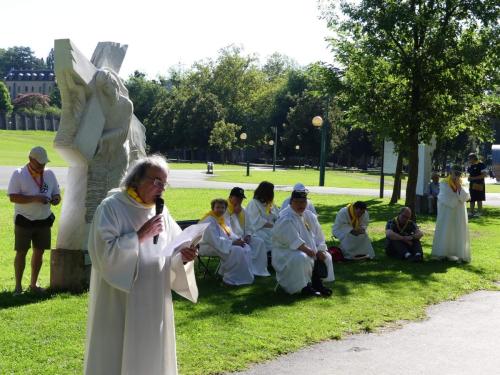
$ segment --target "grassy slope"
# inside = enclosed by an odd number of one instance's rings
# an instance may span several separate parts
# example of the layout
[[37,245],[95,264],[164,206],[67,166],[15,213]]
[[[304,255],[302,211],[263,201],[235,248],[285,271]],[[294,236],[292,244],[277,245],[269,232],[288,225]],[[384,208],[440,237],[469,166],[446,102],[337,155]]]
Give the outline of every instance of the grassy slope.
[[[329,299],[306,299],[274,292],[275,278],[258,278],[254,285],[238,288],[225,288],[211,278],[199,279],[200,299],[196,306],[177,297],[175,304],[179,365],[181,374],[208,374],[240,369],[252,362],[262,361],[324,339],[339,338],[353,332],[370,331],[391,321],[422,318],[426,305],[460,296],[474,290],[493,287],[492,281],[500,279],[500,259],[497,245],[500,232],[500,209],[487,209],[486,215],[470,224],[473,260],[470,265],[460,265],[444,262],[428,261],[423,264],[410,264],[388,259],[382,254],[384,222],[395,214],[397,207],[388,207],[385,201],[374,199],[369,201],[371,220],[370,231],[379,259],[374,262],[335,264],[336,281],[333,285],[335,295]],[[4,214],[0,218],[2,250],[0,256],[0,373],[45,374],[81,373],[84,347],[87,294],[73,296],[66,294],[54,295],[41,299],[26,295],[12,298],[12,207],[2,191],[0,195],[0,208]],[[171,189],[166,194],[167,205],[176,219],[189,219],[199,217],[207,208],[210,199],[226,195],[227,191]],[[325,233],[329,235],[335,212],[354,197],[312,195]],[[434,226],[433,218],[421,217],[420,223],[425,233],[424,250],[428,257]],[[47,285],[49,277],[48,255],[41,275],[42,285]],[[285,197],[285,193],[277,193],[276,201],[280,202]]]

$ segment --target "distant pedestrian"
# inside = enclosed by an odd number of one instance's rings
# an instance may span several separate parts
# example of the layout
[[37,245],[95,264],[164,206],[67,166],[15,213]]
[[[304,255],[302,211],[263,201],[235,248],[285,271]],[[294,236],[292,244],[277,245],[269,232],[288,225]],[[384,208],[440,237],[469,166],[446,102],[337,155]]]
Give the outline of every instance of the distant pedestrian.
[[437,173],[433,173],[428,188],[428,208],[429,214],[433,214],[436,213],[437,207],[437,199],[439,192],[439,174]]
[[[488,175],[488,171],[484,163],[480,162],[476,154],[472,153],[468,155],[469,166],[467,172],[469,175],[468,180],[470,183],[469,187],[470,191],[470,216],[473,217],[479,216],[482,212],[482,202],[485,201],[485,179]],[[476,214],[475,208],[476,201],[478,210]]]

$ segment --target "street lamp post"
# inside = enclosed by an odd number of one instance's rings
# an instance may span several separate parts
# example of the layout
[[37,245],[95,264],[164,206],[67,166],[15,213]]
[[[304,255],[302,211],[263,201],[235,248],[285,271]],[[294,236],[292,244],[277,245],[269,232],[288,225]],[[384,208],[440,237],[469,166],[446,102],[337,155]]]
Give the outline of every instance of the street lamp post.
[[276,163],[276,142],[272,140],[271,139],[268,143],[272,148],[273,146],[273,172],[275,171]]
[[315,116],[312,120],[312,124],[313,126],[321,128],[321,137],[320,160],[320,171],[319,186],[324,186],[325,174],[325,160],[326,138],[326,125],[323,120],[320,116]]
[[299,155],[300,155],[300,145],[295,145],[295,149],[297,153],[298,157],[299,169],[300,171],[300,163],[301,159]]
[[244,132],[240,134],[240,138],[243,142],[244,141],[245,146],[245,150],[246,168],[246,176],[249,176],[250,166],[248,156],[248,149],[246,141],[247,139],[247,134]]

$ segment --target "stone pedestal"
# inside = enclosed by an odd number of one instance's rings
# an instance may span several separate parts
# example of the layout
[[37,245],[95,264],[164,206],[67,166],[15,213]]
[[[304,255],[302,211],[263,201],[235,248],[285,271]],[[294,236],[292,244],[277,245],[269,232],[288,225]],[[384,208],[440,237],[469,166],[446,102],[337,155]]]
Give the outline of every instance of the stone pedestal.
[[60,249],[54,249],[51,251],[50,262],[51,266],[50,277],[50,286],[52,290],[61,291],[81,292],[88,289],[90,281],[90,273],[91,267],[87,251]]

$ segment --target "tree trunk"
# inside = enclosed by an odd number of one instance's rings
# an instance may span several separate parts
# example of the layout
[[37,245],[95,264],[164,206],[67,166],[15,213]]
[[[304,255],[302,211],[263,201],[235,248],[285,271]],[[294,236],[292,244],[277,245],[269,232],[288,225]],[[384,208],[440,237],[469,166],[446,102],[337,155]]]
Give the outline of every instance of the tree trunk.
[[401,180],[402,174],[403,160],[403,156],[401,152],[399,152],[397,162],[395,173],[394,183],[392,196],[389,204],[392,205],[396,204],[399,199],[400,199],[401,191]]

